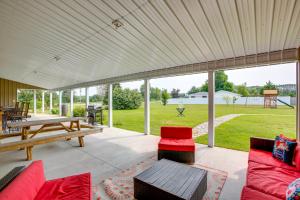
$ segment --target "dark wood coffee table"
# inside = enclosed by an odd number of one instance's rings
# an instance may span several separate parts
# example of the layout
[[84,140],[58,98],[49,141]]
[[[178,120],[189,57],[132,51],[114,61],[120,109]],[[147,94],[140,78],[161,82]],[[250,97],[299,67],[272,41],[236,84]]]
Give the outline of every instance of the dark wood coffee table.
[[173,200],[177,199],[192,200],[201,200],[203,197],[207,189],[207,171],[202,169],[197,168],[184,164],[164,159],[158,161],[151,167],[138,175],[134,177],[134,197],[140,200],[149,199],[153,200],[154,199]]

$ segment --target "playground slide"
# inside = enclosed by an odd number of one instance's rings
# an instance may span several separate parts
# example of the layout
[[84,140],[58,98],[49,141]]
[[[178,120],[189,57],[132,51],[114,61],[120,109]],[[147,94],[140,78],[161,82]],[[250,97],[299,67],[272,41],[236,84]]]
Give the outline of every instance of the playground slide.
[[294,106],[291,105],[279,99],[276,100],[282,103],[289,107],[294,109]]

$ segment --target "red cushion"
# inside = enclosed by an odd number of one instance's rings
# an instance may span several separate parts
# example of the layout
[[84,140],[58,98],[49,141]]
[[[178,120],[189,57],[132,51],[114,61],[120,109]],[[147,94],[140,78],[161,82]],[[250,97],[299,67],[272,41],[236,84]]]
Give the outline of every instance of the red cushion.
[[38,160],[40,161],[35,161],[33,162],[19,175],[0,193],[0,199],[3,200],[33,200],[37,194],[38,192],[45,182],[45,179],[43,165],[42,161]]
[[91,200],[92,198],[91,185],[91,177],[90,173],[86,173],[84,174],[76,175],[47,181],[41,189],[34,200],[48,200],[52,199],[67,200]]
[[251,149],[249,153],[249,161],[251,161],[268,165],[273,166],[279,167],[282,168],[289,170],[298,171],[296,167],[294,166],[288,165],[288,164],[281,161],[277,159],[272,156],[272,152],[262,151],[264,150]]
[[300,177],[300,172],[285,169],[263,164],[250,161],[249,161],[248,165],[247,182],[247,186],[253,189],[255,189],[268,194],[273,195],[279,198],[285,199],[287,187],[291,182]]
[[161,139],[158,145],[158,149],[161,150],[179,151],[189,151],[194,152],[195,150],[195,144],[193,140],[191,139],[179,139],[165,138],[161,138]]
[[244,187],[242,191],[241,198],[241,200],[280,200],[280,198],[277,198],[275,197],[264,193],[250,188],[248,187]]
[[190,127],[161,127],[161,137],[164,138],[169,138],[186,139],[192,139],[192,128]]

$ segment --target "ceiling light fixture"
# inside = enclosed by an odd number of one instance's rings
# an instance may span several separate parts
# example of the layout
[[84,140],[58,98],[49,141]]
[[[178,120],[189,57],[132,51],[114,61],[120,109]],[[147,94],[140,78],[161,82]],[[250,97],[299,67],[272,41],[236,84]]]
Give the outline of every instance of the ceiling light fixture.
[[116,30],[124,25],[122,22],[117,19],[115,20],[113,20],[112,23],[114,29]]
[[55,56],[54,58],[57,62],[58,61],[61,59],[59,56]]

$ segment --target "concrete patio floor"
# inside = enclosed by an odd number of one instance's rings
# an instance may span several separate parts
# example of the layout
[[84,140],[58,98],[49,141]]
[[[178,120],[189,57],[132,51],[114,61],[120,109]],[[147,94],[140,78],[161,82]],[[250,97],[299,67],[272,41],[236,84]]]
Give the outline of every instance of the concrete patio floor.
[[[122,169],[126,169],[135,164],[152,156],[156,155],[157,145],[159,137],[150,135],[144,135],[140,133],[125,130],[116,128],[104,128],[103,133],[92,135],[85,137],[85,147],[79,149],[77,138],[70,141],[63,141],[37,146],[33,148],[33,160],[44,160],[45,170],[47,179],[52,179],[85,172],[91,172],[93,184],[99,183],[103,180],[117,173]],[[233,200],[240,199],[240,194],[245,181],[248,153],[244,152],[215,147],[216,148],[209,148],[204,145],[197,144],[196,162],[210,167],[228,172],[228,176],[219,199]],[[29,161],[24,161],[25,155],[25,151],[13,151],[0,153],[0,178],[15,166],[26,165],[30,163]]]

